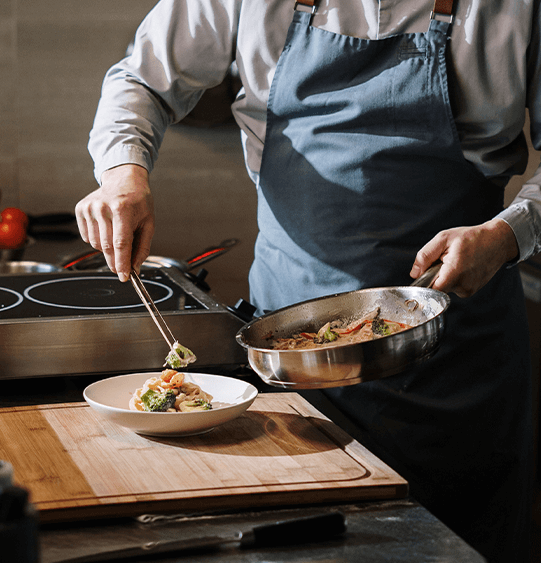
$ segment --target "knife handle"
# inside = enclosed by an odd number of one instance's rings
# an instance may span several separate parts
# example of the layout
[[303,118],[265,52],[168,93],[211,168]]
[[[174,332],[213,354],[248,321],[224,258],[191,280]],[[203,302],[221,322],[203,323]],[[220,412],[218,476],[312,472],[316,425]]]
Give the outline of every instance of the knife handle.
[[324,540],[343,534],[346,529],[345,516],[340,512],[335,511],[328,513],[276,522],[271,524],[257,526],[242,534],[240,541],[241,547],[258,547],[299,544]]

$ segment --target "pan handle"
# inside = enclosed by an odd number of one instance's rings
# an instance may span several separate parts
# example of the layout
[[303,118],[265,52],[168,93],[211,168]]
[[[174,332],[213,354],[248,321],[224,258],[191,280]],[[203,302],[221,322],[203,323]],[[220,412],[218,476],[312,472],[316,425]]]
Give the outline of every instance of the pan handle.
[[[185,261],[166,258],[148,256],[145,266],[153,267],[167,267],[174,266],[184,273],[188,272],[205,263],[223,254],[239,243],[239,239],[226,239],[216,246],[208,247],[202,252]],[[96,269],[106,267],[106,261],[101,251],[91,249],[77,256],[66,259],[60,266],[62,269],[81,269],[85,270],[90,269]]]
[[442,264],[443,263],[439,262],[432,266],[425,271],[420,277],[413,281],[410,285],[413,287],[425,287],[430,288],[441,268]]
[[194,269],[198,266],[203,264],[213,259],[230,250],[234,246],[238,244],[239,240],[234,238],[230,238],[222,241],[219,245],[210,247],[206,249],[202,252],[186,260],[189,270]]
[[228,310],[243,322],[247,323],[255,319],[254,315],[257,309],[258,308],[241,298],[237,302],[234,307],[227,307]]

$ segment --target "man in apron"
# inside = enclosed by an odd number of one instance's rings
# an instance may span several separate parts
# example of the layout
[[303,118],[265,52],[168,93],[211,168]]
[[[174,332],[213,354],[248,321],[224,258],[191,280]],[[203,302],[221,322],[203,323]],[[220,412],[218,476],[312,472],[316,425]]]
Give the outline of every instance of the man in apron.
[[[264,149],[257,177],[259,234],[250,275],[251,299],[261,312],[322,295],[368,287],[406,284],[440,258],[444,264],[433,287],[458,294],[452,297],[445,342],[436,356],[419,367],[380,381],[324,391],[327,398],[355,423],[365,445],[409,480],[413,496],[492,561],[525,561],[528,543],[529,499],[531,488],[531,398],[524,300],[517,268],[499,267],[519,256],[513,230],[497,216],[503,209],[503,185],[492,182],[464,157],[453,115],[448,85],[447,61],[453,1],[437,2],[432,13],[426,13],[426,31],[394,34],[381,39],[364,39],[313,27],[314,0],[304,0],[295,9],[268,95]],[[106,185],[77,205],[77,216],[83,238],[104,251],[113,270],[126,280],[126,254],[113,249],[113,235],[130,240],[136,232],[132,261],[137,267],[149,253],[153,222],[146,170],[138,166],[131,168],[129,180],[122,169],[111,168]],[[122,215],[111,204],[128,184],[127,192],[143,194]],[[488,257],[480,271],[468,272],[466,261],[482,250]]]
[[[432,19],[426,34],[396,36],[376,41],[355,39],[310,27],[311,14],[297,11],[269,95],[266,141],[259,182],[259,235],[250,279],[253,301],[266,310],[281,307],[298,279],[306,279],[300,299],[358,288],[405,284],[419,248],[445,228],[482,224],[503,210],[503,190],[488,182],[463,156],[449,106],[445,60],[449,23]],[[385,380],[326,391],[331,400],[365,431],[372,450],[409,480],[413,495],[438,515],[456,509],[446,522],[485,553],[489,547],[517,546],[527,523],[527,512],[520,521],[516,516],[525,508],[523,486],[528,490],[529,414],[530,397],[527,374],[528,336],[524,319],[524,301],[517,269],[504,269],[471,298],[453,300],[443,349],[424,366]],[[473,518],[469,508],[481,504]],[[298,65],[300,59],[314,64]],[[279,255],[269,264],[267,257]]]

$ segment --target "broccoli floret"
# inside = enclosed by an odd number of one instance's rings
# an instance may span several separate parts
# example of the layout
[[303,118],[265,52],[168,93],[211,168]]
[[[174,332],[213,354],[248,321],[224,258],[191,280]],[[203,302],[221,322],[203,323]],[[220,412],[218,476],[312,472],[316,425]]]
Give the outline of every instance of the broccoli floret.
[[324,325],[318,332],[315,338],[314,337],[314,342],[321,344],[326,343],[332,342],[338,338],[338,334],[331,330],[331,323],[329,322]]
[[338,338],[338,334],[331,330],[330,325],[325,332],[323,336],[324,341],[328,342],[332,342]]
[[191,401],[181,404],[181,408],[186,411],[198,410],[212,410],[212,404],[204,399],[195,399]]
[[172,391],[168,391],[161,393],[155,391],[149,388],[141,397],[145,410],[151,412],[165,412],[175,404],[176,396]]
[[203,410],[212,410],[212,404],[209,402],[203,399],[195,399],[193,402],[198,406],[202,407]]
[[390,327],[382,319],[376,318],[372,321],[372,332],[377,335],[384,336],[390,335],[391,333]]
[[190,363],[194,362],[196,358],[192,351],[176,342],[172,345],[176,353],[170,351],[166,358],[166,362],[165,366],[168,366],[172,369],[179,369],[185,367]]

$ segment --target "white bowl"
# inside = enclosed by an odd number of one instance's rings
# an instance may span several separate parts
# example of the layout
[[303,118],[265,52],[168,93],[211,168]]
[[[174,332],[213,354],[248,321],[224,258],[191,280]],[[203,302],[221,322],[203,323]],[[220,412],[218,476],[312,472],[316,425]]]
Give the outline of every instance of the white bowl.
[[212,395],[213,410],[181,413],[177,412],[147,412],[130,410],[128,405],[134,391],[142,386],[147,379],[154,376],[159,378],[160,372],[155,373],[137,373],[113,377],[95,382],[84,389],[84,398],[93,409],[109,420],[140,434],[155,436],[183,436],[204,433],[241,415],[254,401],[258,393],[254,386],[241,380],[229,377],[208,374],[192,373],[186,374],[185,379],[199,385],[202,390]]

